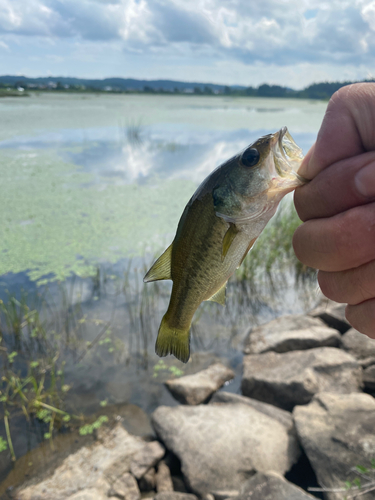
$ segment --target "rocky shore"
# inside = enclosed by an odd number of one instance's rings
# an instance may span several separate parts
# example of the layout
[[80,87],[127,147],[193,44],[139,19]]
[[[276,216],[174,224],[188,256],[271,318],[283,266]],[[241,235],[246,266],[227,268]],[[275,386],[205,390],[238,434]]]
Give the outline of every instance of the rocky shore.
[[[138,500],[147,496],[160,500],[271,500],[306,500],[316,498],[339,500],[361,493],[361,500],[375,499],[375,340],[371,340],[350,328],[344,317],[344,306],[327,302],[307,315],[285,316],[249,331],[245,343],[241,395],[218,389],[235,376],[231,369],[218,362],[195,374],[168,381],[166,385],[171,394],[182,404],[174,407],[161,406],[150,416],[154,435],[144,438],[132,435],[118,422],[113,428],[99,428],[95,443],[83,447],[63,460],[53,472],[41,480],[32,479],[16,488],[7,489],[8,498],[20,500]],[[308,473],[326,490],[323,497],[301,488]],[[356,466],[367,467],[370,472],[355,470]]]

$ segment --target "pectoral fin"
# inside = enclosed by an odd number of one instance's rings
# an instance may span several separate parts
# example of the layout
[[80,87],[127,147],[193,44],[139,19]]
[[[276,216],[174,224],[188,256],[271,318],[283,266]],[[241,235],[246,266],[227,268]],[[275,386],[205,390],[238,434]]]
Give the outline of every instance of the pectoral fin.
[[237,270],[239,266],[240,267],[244,260],[246,256],[254,244],[257,238],[254,238],[249,244],[249,245],[243,256],[241,261],[238,267],[237,266]]
[[172,243],[165,251],[156,261],[146,274],[143,280],[145,283],[160,280],[166,280],[171,279],[171,265]]
[[206,300],[216,302],[222,305],[225,305],[226,295],[226,290],[227,282],[225,282],[223,286],[211,297],[208,299]]
[[236,236],[240,231],[235,224],[231,223],[230,223],[227,231],[223,239],[222,256],[221,260],[224,261],[225,258],[229,250],[229,249],[233,242]]

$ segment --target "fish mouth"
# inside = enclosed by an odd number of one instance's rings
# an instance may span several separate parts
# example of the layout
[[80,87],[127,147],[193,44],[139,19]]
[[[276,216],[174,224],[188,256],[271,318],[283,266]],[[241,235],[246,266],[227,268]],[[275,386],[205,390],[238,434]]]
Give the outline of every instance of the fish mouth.
[[282,127],[279,131],[274,134],[271,144],[271,149],[273,153],[276,173],[283,178],[288,178],[291,180],[299,180],[300,184],[304,182],[304,179],[297,173],[304,157],[301,148],[296,143],[286,127]]

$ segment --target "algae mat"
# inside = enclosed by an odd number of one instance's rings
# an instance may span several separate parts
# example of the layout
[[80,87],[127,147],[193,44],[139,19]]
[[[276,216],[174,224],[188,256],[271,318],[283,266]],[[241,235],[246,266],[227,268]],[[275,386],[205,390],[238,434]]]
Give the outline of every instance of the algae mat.
[[93,174],[79,171],[76,165],[64,162],[56,154],[38,150],[9,150],[0,150],[0,164],[2,212],[0,230],[0,274],[26,272],[30,278],[41,284],[50,279],[64,280],[73,273],[82,276],[92,275],[95,271],[94,264],[98,262],[115,262],[124,257],[143,255],[146,250],[154,251],[161,243],[159,236],[168,234],[176,225],[182,209],[196,187],[195,183],[184,180],[150,181],[146,184],[96,183]]

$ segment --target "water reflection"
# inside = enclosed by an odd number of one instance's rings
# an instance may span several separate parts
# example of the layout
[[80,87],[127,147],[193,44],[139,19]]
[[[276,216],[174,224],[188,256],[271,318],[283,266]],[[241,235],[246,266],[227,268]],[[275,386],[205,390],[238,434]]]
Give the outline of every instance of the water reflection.
[[[32,150],[45,149],[53,150],[66,161],[73,163],[87,172],[95,174],[97,183],[106,182],[125,183],[144,182],[153,177],[161,179],[174,179],[179,178],[191,180],[198,184],[217,166],[243,149],[259,137],[272,131],[264,129],[255,130],[243,129],[228,130],[202,129],[180,124],[161,124],[143,127],[140,123],[135,122],[119,127],[114,127],[83,129],[64,129],[35,136],[22,136],[0,142],[0,149]],[[305,153],[316,138],[313,133],[297,133],[293,136]]]

